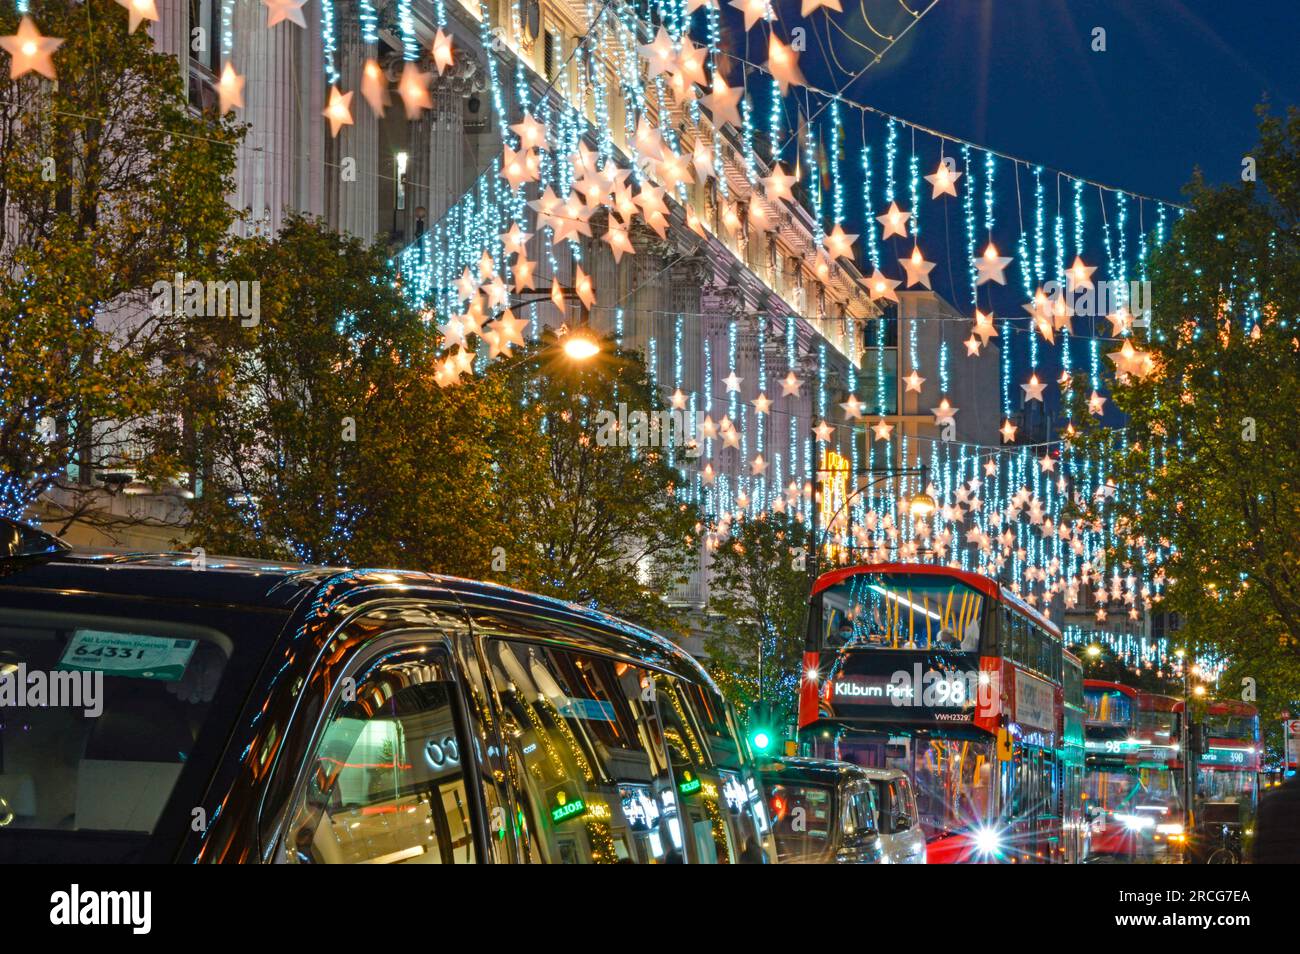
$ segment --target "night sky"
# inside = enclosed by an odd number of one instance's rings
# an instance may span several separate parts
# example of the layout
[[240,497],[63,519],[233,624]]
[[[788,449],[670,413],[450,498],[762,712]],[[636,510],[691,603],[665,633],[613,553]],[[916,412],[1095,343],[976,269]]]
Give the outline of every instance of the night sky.
[[[1300,55],[1295,51],[1300,9],[1293,0],[942,0],[845,95],[908,119],[1037,163],[1169,201],[1179,201],[1182,187],[1198,164],[1214,182],[1239,176],[1241,159],[1255,141],[1255,105],[1266,97],[1278,108],[1300,102]],[[864,0],[866,11],[884,34],[897,31],[908,19],[895,0]],[[864,27],[857,0],[844,0],[844,13],[830,15],[851,33],[878,48],[884,45]],[[832,29],[836,54],[845,67],[858,70],[870,57]],[[801,60],[809,77],[834,81],[813,62],[823,57],[813,41]],[[782,3],[782,21],[787,29],[800,23],[798,3]],[[1098,26],[1106,28],[1107,52],[1093,52],[1091,30]],[[906,0],[912,10],[923,10],[928,0]]]

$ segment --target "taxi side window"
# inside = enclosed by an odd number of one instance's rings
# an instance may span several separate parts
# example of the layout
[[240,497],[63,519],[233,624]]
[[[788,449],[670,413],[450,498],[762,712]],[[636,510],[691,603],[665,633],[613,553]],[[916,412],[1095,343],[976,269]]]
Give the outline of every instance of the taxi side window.
[[476,859],[473,812],[466,783],[467,750],[457,714],[456,684],[444,676],[443,657],[432,658],[427,651],[413,649],[385,654],[360,673],[335,702],[307,766],[309,775],[294,803],[284,849],[285,861],[301,863],[407,863],[424,864],[473,863]]
[[538,863],[683,863],[688,848],[656,710],[654,681],[650,671],[616,658],[524,641],[488,639],[483,648],[499,708],[501,736],[506,746],[510,787],[517,800],[508,817],[527,861]]

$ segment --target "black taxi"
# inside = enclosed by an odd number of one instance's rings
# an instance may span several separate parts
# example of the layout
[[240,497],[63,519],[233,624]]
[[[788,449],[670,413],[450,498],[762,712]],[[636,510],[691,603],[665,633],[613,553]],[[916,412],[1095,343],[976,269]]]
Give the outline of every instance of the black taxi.
[[81,552],[24,524],[0,520],[0,862],[535,863],[763,863],[776,859],[765,802],[753,761],[716,686],[693,658],[665,639],[603,613],[487,583],[402,571],[324,568],[187,554]]
[[883,864],[889,862],[877,825],[877,808],[875,790],[867,773],[860,767],[851,763],[813,758],[777,757],[760,764],[759,774],[767,795],[779,864]]

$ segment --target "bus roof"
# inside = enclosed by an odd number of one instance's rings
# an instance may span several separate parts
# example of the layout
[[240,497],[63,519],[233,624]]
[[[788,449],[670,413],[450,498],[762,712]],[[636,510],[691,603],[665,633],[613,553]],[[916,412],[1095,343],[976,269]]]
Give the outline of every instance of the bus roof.
[[1023,615],[1027,616],[1058,639],[1063,638],[1059,627],[1005,587],[983,575],[951,567],[919,563],[877,563],[855,565],[836,569],[823,574],[816,580],[812,592],[813,596],[852,576],[868,573],[930,575],[952,578],[998,601],[1008,605]]
[[1084,679],[1084,686],[1085,690],[1092,689],[1097,689],[1117,691],[1129,696],[1135,698],[1139,695],[1139,690],[1123,684],[1104,680]]

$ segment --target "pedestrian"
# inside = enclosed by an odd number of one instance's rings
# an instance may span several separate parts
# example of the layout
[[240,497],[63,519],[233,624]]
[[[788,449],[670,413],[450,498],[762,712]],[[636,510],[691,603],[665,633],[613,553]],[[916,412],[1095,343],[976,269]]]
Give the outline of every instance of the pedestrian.
[[1255,836],[1252,851],[1252,862],[1259,864],[1300,864],[1300,776],[1294,776],[1262,800],[1255,826]]

